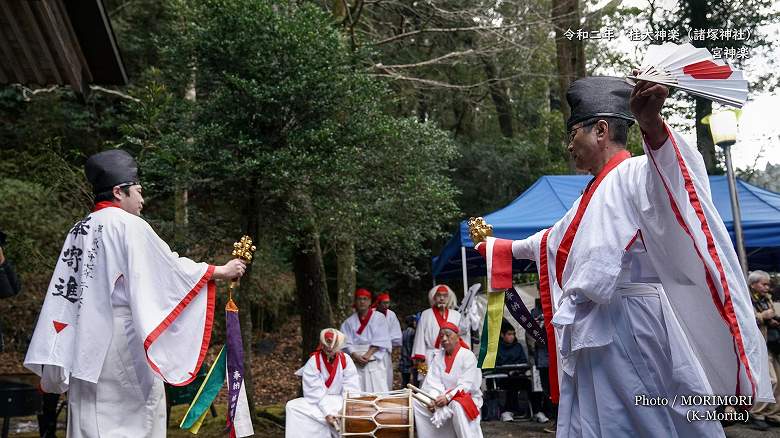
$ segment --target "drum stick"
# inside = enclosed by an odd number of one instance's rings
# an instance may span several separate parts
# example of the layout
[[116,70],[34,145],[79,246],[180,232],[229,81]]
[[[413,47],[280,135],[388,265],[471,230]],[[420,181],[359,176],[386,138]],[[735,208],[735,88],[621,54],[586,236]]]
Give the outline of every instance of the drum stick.
[[434,406],[434,403],[429,400],[426,400],[425,396],[412,392],[412,396],[417,400],[427,407],[431,408],[432,407]]
[[430,395],[423,391],[419,388],[415,386],[410,383],[411,384],[407,384],[407,388],[411,390],[415,393],[418,393],[430,399],[431,400],[436,400],[436,397]]

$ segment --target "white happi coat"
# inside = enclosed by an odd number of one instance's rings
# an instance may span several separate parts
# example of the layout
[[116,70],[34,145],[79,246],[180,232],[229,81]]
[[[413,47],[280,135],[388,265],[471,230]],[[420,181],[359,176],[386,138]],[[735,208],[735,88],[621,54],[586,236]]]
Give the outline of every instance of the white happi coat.
[[302,377],[303,397],[292,400],[286,403],[285,430],[285,438],[323,438],[328,437],[337,438],[340,434],[324,420],[327,415],[339,415],[343,402],[343,397],[350,393],[357,393],[361,391],[359,379],[355,365],[351,358],[347,354],[339,353],[340,357],[336,358],[336,370],[329,387],[327,385],[330,375],[319,354],[313,354],[302,368],[297,371],[296,375]]
[[[412,352],[412,359],[424,359],[429,365],[435,351],[439,350],[439,338],[440,326],[433,308],[429,308],[423,311],[417,324]],[[462,338],[468,345],[468,339],[470,335],[467,328],[460,327],[461,323],[461,315],[457,310],[451,309],[447,309],[443,319],[459,327]]]
[[[387,309],[385,315],[387,321],[392,348],[400,348],[402,345],[402,333],[400,323],[396,314],[391,309]],[[384,358],[385,366],[387,371],[388,389],[393,389],[393,379],[394,369],[392,361],[392,349]]]
[[209,343],[213,318],[215,286],[211,279],[214,267],[179,257],[160,239],[143,219],[117,208],[109,207],[94,212],[75,225],[68,235],[53,276],[24,362],[25,366],[40,376],[42,388],[48,392],[69,392],[68,437],[162,437],[167,432],[163,380],[178,385],[188,384],[197,375]]
[[[704,164],[699,152],[668,127],[669,139],[655,152],[645,145],[646,155],[627,159],[613,158],[566,215],[551,228],[510,244],[513,257],[536,260],[540,276],[540,294],[546,317],[553,325],[547,327],[548,339],[553,339],[550,368],[553,399],[560,385],[560,396],[557,433],[560,437],[664,436],[668,437],[724,436],[718,421],[686,421],[686,412],[691,409],[714,411],[713,406],[697,407],[672,405],[676,395],[706,394],[751,396],[754,400],[772,400],[765,345],[756,325],[748,291],[728,233],[713,204]],[[635,395],[667,399],[670,406],[635,406]],[[501,246],[491,240],[488,253]]]
[[[432,396],[446,394],[451,397],[460,391],[470,394],[477,409],[481,409],[483,401],[480,388],[482,381],[481,371],[477,366],[477,360],[475,356],[468,348],[460,347],[455,353],[451,368],[447,372],[446,356],[443,349],[436,350],[429,364],[428,374],[421,388],[423,392]],[[415,413],[415,427],[420,438],[482,438],[479,415],[474,421],[469,419],[460,403],[455,400],[451,401],[447,407],[451,410],[451,416],[438,427],[432,422],[433,414],[416,399],[414,403]]]
[[356,353],[365,353],[372,346],[378,348],[367,365],[357,368],[362,390],[366,392],[385,392],[389,390],[385,360],[385,356],[389,355],[392,350],[392,346],[386,317],[380,312],[370,309],[371,315],[362,333],[358,334],[361,324],[356,311],[341,324],[340,331],[345,334],[346,340],[344,351],[349,354]]

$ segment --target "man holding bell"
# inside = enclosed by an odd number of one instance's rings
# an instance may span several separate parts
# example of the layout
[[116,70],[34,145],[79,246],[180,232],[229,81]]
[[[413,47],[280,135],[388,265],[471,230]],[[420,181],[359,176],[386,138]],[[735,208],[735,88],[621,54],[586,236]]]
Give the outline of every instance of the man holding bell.
[[[713,204],[702,155],[667,124],[659,114],[669,92],[666,86],[640,81],[633,87],[620,77],[587,77],[573,82],[566,95],[571,109],[568,149],[577,167],[595,176],[572,207],[555,225],[526,239],[514,241],[489,238],[476,249],[487,255],[493,289],[511,288],[511,258],[535,260],[539,270],[541,299],[547,328],[552,399],[559,402],[557,437],[663,436],[668,437],[725,436],[720,423],[711,419],[717,406],[682,406],[678,396],[707,395],[735,396],[744,405],[772,399],[766,350],[755,322],[750,299],[730,237]],[[626,149],[628,129],[636,120],[643,136],[644,155],[633,157]],[[700,420],[689,421],[692,410]]]
[[52,277],[24,363],[26,367],[41,377],[41,390],[51,393],[68,392],[68,437],[164,437],[166,433],[166,407],[163,381],[175,385],[186,385],[196,377],[209,346],[215,302],[215,279],[241,278],[245,270],[245,263],[237,258],[221,266],[198,263],[172,252],[140,215],[144,203],[135,160],[124,150],[109,150],[92,156],[87,160],[85,171],[95,195],[95,204],[91,213],[76,223],[68,233]]

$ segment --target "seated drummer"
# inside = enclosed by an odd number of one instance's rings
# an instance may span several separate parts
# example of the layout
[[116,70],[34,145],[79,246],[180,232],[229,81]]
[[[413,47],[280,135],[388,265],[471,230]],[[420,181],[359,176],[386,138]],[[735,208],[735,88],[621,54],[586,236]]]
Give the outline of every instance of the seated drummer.
[[[501,331],[496,360],[496,366],[523,365],[527,365],[527,357],[522,345],[518,342],[515,329],[505,318],[502,322]],[[520,411],[520,406],[518,402],[518,392],[523,391],[528,392],[529,380],[523,376],[525,372],[501,370],[502,373],[507,371],[508,377],[497,380],[497,386],[501,389],[506,391],[506,401],[502,409],[501,419],[504,421],[513,421],[514,415]]]
[[439,335],[441,348],[435,351],[428,366],[428,373],[421,388],[423,392],[437,398],[428,408],[417,400],[414,401],[416,431],[419,438],[479,438],[483,437],[480,425],[480,409],[482,405],[482,394],[480,389],[482,378],[475,356],[458,334],[460,328],[448,321],[440,327]]
[[286,405],[286,421],[285,434],[286,438],[309,437],[328,437],[337,438],[340,434],[336,428],[338,423],[337,416],[341,410],[343,398],[347,393],[355,393],[360,391],[360,383],[355,365],[349,356],[341,351],[345,344],[345,335],[334,328],[327,328],[320,332],[320,344],[303,367],[294,374],[302,377],[303,397],[288,401]]

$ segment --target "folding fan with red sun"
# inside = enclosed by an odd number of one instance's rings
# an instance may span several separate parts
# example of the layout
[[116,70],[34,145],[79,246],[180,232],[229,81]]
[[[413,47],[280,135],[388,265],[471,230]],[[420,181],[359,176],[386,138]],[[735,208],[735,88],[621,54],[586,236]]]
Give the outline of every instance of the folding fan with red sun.
[[713,55],[705,48],[697,48],[688,43],[680,45],[672,43],[667,43],[660,45],[653,45],[649,47],[642,67],[636,76],[629,76],[630,79],[647,81],[665,85],[683,90],[691,94],[715,101],[727,105],[741,108],[747,100],[748,88],[747,82],[744,78],[742,71],[734,69],[723,61],[714,59]]

